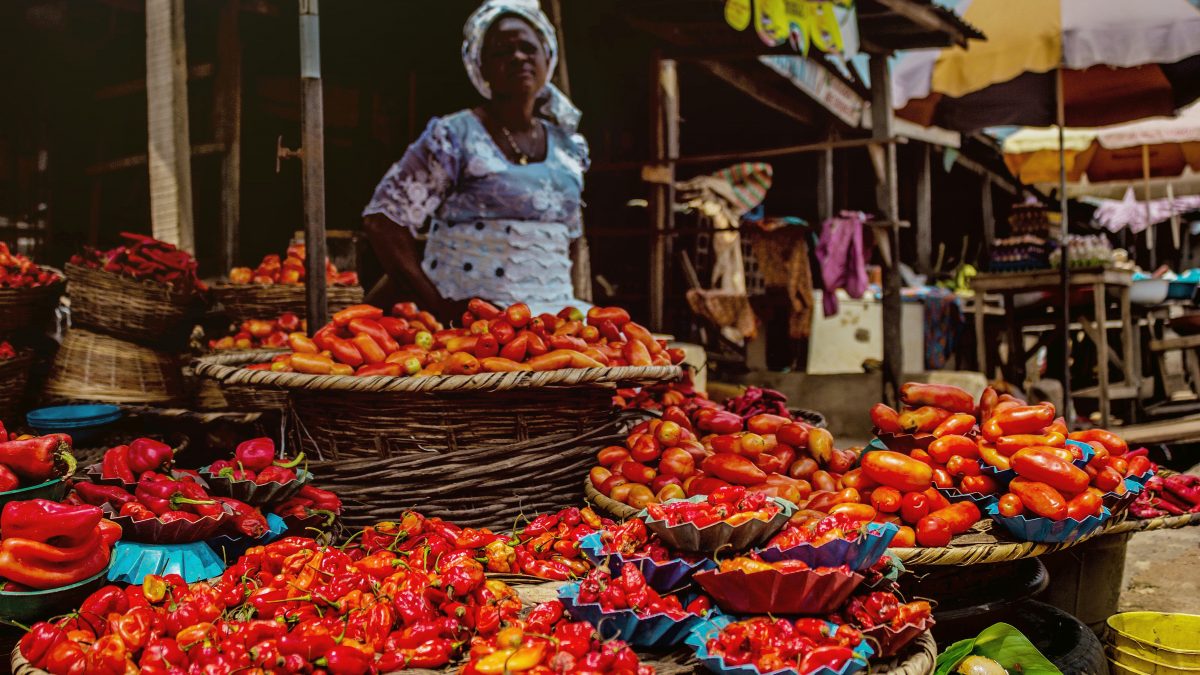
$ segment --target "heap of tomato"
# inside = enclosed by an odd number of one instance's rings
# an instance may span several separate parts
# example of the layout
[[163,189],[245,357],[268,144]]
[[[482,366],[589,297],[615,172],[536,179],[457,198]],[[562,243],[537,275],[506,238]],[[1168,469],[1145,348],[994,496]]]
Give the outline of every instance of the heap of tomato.
[[243,321],[237,326],[237,331],[218,339],[208,341],[208,349],[216,351],[239,350],[247,350],[263,348],[274,349],[288,348],[289,344],[289,334],[305,330],[305,322],[294,313],[286,312],[274,319],[251,319]]
[[[304,283],[306,274],[305,266],[306,250],[304,244],[292,244],[287,249],[283,260],[276,254],[267,254],[256,268],[242,267],[235,267],[229,271],[229,280],[231,284],[240,285],[254,284],[267,285],[299,285]],[[327,258],[326,263],[327,286],[357,286],[359,282],[357,273],[352,271],[340,272]]]
[[34,288],[48,285],[61,280],[60,275],[48,269],[40,267],[27,256],[17,253],[12,253],[6,242],[0,242],[0,288]]

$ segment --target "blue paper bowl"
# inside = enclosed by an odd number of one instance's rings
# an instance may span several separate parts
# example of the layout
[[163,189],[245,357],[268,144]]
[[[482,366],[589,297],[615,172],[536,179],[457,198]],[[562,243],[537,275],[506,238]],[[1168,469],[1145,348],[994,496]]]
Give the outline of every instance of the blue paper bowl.
[[1131,476],[1126,479],[1128,480],[1132,480],[1138,483],[1139,485],[1144,486],[1149,479],[1154,476],[1156,472],[1152,469],[1137,476]]
[[618,577],[624,563],[628,562],[636,565],[645,578],[649,586],[659,592],[674,591],[689,585],[692,573],[717,568],[717,563],[709,558],[701,558],[693,562],[678,558],[669,561],[661,562],[644,557],[633,557],[627,558],[617,553],[602,553],[603,545],[600,532],[596,532],[580,539],[580,548],[587,558],[597,567],[606,566],[614,577]]
[[999,496],[992,494],[984,494],[975,492],[965,493],[956,488],[950,488],[936,487],[936,490],[945,497],[952,503],[964,501],[972,501],[982,511],[988,506],[998,502]]
[[1095,531],[1105,523],[1112,515],[1108,508],[1103,507],[1101,516],[1090,516],[1081,521],[1070,518],[1060,520],[1038,517],[1027,518],[1023,515],[1012,517],[999,516],[998,504],[987,507],[986,511],[994,521],[1002,526],[1015,538],[1022,541],[1042,543],[1068,543],[1077,541]]
[[[1003,470],[998,469],[989,465],[980,458],[979,462],[982,474],[990,477],[997,482],[1000,487],[1006,488],[1013,478],[1017,476],[1016,472],[1011,469]],[[1083,455],[1081,459],[1073,460],[1073,464],[1080,469],[1084,469],[1095,454],[1093,448],[1088,444],[1076,441],[1067,440],[1066,443],[1079,447]]]
[[[853,650],[859,658],[849,660],[839,671],[823,667],[811,673],[801,673],[791,668],[762,673],[752,665],[733,666],[727,665],[722,657],[710,655],[707,650],[707,641],[735,619],[724,615],[718,615],[707,620],[695,628],[685,641],[690,646],[694,647],[697,660],[701,661],[708,670],[719,675],[850,675],[867,668],[870,657],[874,654],[874,650],[866,640],[861,641]],[[837,624],[829,623],[832,630],[836,630]]]
[[860,571],[872,567],[885,553],[892,539],[900,531],[896,524],[871,522],[867,526],[867,531],[852,541],[841,539],[829,541],[817,546],[805,543],[786,549],[772,547],[761,550],[760,554],[764,561],[773,562],[784,560],[800,560],[812,567],[835,567],[845,564],[855,571]]
[[633,610],[604,611],[598,603],[578,603],[579,583],[572,583],[560,587],[558,596],[571,616],[577,621],[586,621],[595,627],[603,639],[621,639],[634,647],[647,648],[669,648],[683,643],[695,628],[706,621],[705,617],[693,615],[677,620],[663,614],[639,617]]
[[1073,464],[1079,468],[1082,469],[1086,468],[1087,464],[1095,455],[1095,450],[1089,445],[1091,444],[1071,440],[1067,440],[1066,443],[1073,446],[1079,447],[1083,455],[1081,459],[1073,460]]
[[225,534],[219,535],[206,541],[206,542],[218,556],[228,563],[234,562],[252,547],[264,545],[279,538],[287,529],[287,525],[281,517],[273,513],[265,514],[269,530],[259,538],[241,537],[235,537]]
[[188,584],[217,576],[223,572],[226,566],[213,550],[203,541],[181,544],[149,544],[121,540],[114,546],[113,563],[107,576],[110,581],[131,584],[141,584],[147,575],[179,574]]
[[1131,478],[1127,478],[1123,480],[1126,490],[1122,495],[1115,492],[1108,492],[1103,495],[1103,506],[1109,509],[1114,517],[1126,511],[1144,489],[1144,485]]
[[73,441],[77,444],[95,437],[108,425],[120,419],[123,413],[117,405],[69,405],[41,408],[29,412],[26,417],[26,422],[41,434],[61,432],[71,435]]

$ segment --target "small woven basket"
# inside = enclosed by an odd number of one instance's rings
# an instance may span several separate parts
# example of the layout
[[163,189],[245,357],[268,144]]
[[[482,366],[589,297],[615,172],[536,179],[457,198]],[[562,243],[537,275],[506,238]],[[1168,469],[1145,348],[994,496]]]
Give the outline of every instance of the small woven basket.
[[31,350],[20,350],[14,357],[6,359],[0,359],[0,421],[16,422],[24,401],[29,372],[33,362],[33,354]]
[[79,328],[73,328],[65,334],[62,345],[55,358],[43,393],[48,401],[86,401],[90,402],[171,404],[182,399],[183,387],[180,366],[172,356],[134,343]]
[[[227,315],[233,320],[238,322],[251,319],[272,319],[286,312],[292,312],[303,318],[306,314],[306,285],[236,284],[222,283],[214,285],[211,289],[214,299],[222,304]],[[363,301],[364,291],[360,286],[327,286],[327,303],[330,314]]]
[[112,273],[70,264],[66,264],[72,324],[93,329],[121,338],[147,344],[159,344],[181,324],[187,315],[192,296],[177,291],[166,285],[148,281],[140,281]]
[[[0,337],[31,329],[41,329],[48,320],[64,289],[64,282],[61,278],[54,283],[32,288],[0,288]],[[61,274],[52,268],[44,268]]]

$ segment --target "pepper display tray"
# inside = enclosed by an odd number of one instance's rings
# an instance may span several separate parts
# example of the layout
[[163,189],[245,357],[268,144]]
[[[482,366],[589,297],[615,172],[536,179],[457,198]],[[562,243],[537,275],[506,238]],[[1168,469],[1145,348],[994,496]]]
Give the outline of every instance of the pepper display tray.
[[[129,483],[117,478],[105,478],[102,474],[102,462],[86,466],[85,473],[87,480],[95,484],[119,487],[131,493],[136,490],[137,482]],[[207,489],[211,486],[206,479],[194,471],[174,469],[165,473],[176,480],[182,479],[186,475]]]
[[786,549],[771,547],[761,550],[760,554],[764,561],[773,562],[784,560],[799,560],[813,567],[836,567],[844,564],[857,572],[871,567],[885,554],[892,539],[900,530],[895,524],[871,522],[854,540],[839,539],[828,541],[818,546],[806,542]]
[[1081,469],[1085,469],[1088,463],[1095,456],[1095,451],[1090,444],[1072,440],[1068,440],[1064,443],[1081,449],[1082,458],[1073,460],[1074,465]]
[[604,611],[598,603],[582,603],[578,601],[579,583],[570,583],[559,588],[558,597],[567,611],[575,620],[586,621],[594,626],[603,640],[620,639],[637,648],[664,649],[680,645],[696,627],[705,621],[705,617],[693,615],[677,620],[664,614],[639,616],[631,609]]
[[920,635],[930,630],[936,621],[930,616],[926,616],[918,623],[909,622],[897,628],[887,624],[878,625],[871,628],[862,630],[865,639],[878,646],[877,654],[884,658],[891,657],[897,654]]
[[1103,506],[1101,516],[1090,516],[1081,521],[1070,518],[1056,520],[1040,517],[1027,518],[1023,515],[1012,517],[1004,517],[998,514],[998,505],[992,505],[985,510],[997,524],[1001,524],[1015,539],[1040,543],[1068,543],[1078,541],[1100,528],[1111,516],[1109,509]]
[[714,570],[694,574],[693,580],[703,588],[723,611],[736,614],[768,614],[781,615],[804,614],[827,614],[842,605],[865,578],[860,573],[835,568],[815,568],[785,573],[776,570],[762,571],[748,574],[740,570],[721,572]]
[[[764,543],[784,526],[796,509],[795,505],[785,500],[773,497],[768,500],[780,507],[780,511],[769,520],[752,519],[734,526],[722,521],[700,529],[690,522],[672,526],[661,520],[651,518],[644,509],[636,516],[645,520],[647,529],[654,533],[670,548],[680,551],[706,553],[721,551],[742,551]],[[685,501],[695,503],[704,502],[708,498],[702,494],[685,500],[670,500],[663,505]]]
[[312,480],[313,475],[305,469],[296,470],[297,479],[283,483],[272,481],[262,484],[258,484],[250,480],[237,480],[208,473],[209,466],[199,469],[210,485],[210,492],[215,495],[231,497],[254,506],[266,506],[283,502],[295,495],[304,485]]
[[118,541],[114,548],[113,562],[108,574],[109,581],[140,585],[147,575],[179,574],[188,584],[217,576],[225,570],[225,564],[204,541],[190,543],[165,545],[123,541]]
[[[717,615],[702,623],[684,641],[695,650],[695,656],[709,671],[718,675],[851,675],[867,668],[870,657],[874,654],[874,650],[866,640],[861,641],[853,650],[857,657],[847,661],[840,669],[835,670],[827,667],[823,667],[809,673],[800,673],[796,669],[788,668],[762,673],[751,664],[737,666],[727,665],[723,657],[710,654],[707,648],[707,641],[718,634],[723,627],[736,620],[725,615]],[[828,623],[831,632],[836,631],[838,624]]]
[[20,592],[0,591],[0,617],[21,622],[30,622],[55,616],[79,606],[85,598],[107,582],[107,578],[114,564],[116,555],[114,550],[113,557],[106,569],[84,580],[62,587],[51,589]]
[[999,496],[995,494],[987,494],[975,492],[963,492],[958,489],[953,487],[949,488],[937,487],[935,489],[952,503],[957,503],[963,501],[971,501],[982,511],[988,506],[998,502]]
[[151,518],[136,520],[130,516],[118,516],[111,505],[106,504],[102,507],[106,517],[120,525],[123,531],[122,540],[152,544],[179,544],[199,542],[213,537],[233,513],[232,507],[223,505],[223,513],[220,517],[206,516],[195,522],[180,520],[165,523],[157,518]]
[[1125,492],[1121,493],[1113,492],[1104,493],[1102,502],[1104,507],[1108,508],[1112,515],[1115,517],[1125,512],[1138,496],[1144,489],[1144,485],[1133,478],[1124,478]]
[[68,490],[68,485],[66,481],[68,477],[56,478],[46,482],[5,492],[0,492],[0,508],[12,501],[22,501],[34,499],[45,499],[58,502],[64,498]]
[[264,545],[277,539],[285,533],[288,528],[283,518],[273,513],[265,514],[268,526],[268,531],[258,538],[244,537],[235,537],[225,534],[221,534],[207,540],[207,543],[217,555],[227,562],[235,561],[243,555],[251,547]]
[[709,558],[700,558],[694,561],[678,558],[668,561],[656,561],[646,557],[626,557],[618,553],[604,553],[601,534],[597,532],[580,539],[580,548],[587,558],[597,567],[606,566],[614,577],[620,576],[621,569],[626,562],[636,565],[650,587],[659,592],[675,591],[688,585],[694,572],[717,568],[717,564]]

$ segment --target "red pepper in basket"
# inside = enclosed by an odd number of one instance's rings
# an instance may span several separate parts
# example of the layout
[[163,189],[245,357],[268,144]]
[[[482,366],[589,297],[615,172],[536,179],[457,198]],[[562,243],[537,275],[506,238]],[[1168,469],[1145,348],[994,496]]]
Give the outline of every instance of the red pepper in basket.
[[138,438],[131,442],[128,449],[129,468],[137,475],[148,471],[159,471],[168,466],[173,458],[173,449],[169,445],[150,438]]
[[0,443],[0,464],[4,464],[23,479],[37,483],[48,481],[55,477],[73,473],[75,466],[75,459],[70,453],[70,439],[61,434],[54,434],[25,440],[16,440]]
[[[196,499],[188,497],[183,490],[183,483],[153,472],[146,472],[141,477],[135,491],[135,497],[147,508],[165,522],[165,516],[169,513],[179,511],[181,507],[200,506],[209,506],[216,503],[210,499]],[[177,515],[171,519],[180,519]]]
[[33,625],[29,631],[21,639],[19,644],[21,653],[32,666],[43,669],[47,667],[48,658],[51,653],[60,643],[69,642],[66,632],[54,624],[43,621]]
[[74,487],[76,493],[82,501],[89,505],[98,506],[109,504],[117,508],[128,502],[135,501],[134,495],[122,488],[114,486],[104,486],[86,482],[78,482]]
[[314,487],[310,485],[304,485],[297,494],[297,497],[311,500],[311,508],[319,510],[327,510],[336,513],[340,513],[342,509],[342,502],[336,494],[330,491]]
[[232,508],[234,513],[231,525],[239,534],[253,538],[258,538],[267,533],[268,523],[260,510],[236,499],[224,497],[214,497],[217,501]]
[[259,472],[254,480],[257,484],[262,485],[271,482],[276,482],[282,484],[290,482],[297,478],[296,473],[291,469],[278,466],[270,466]]
[[137,479],[130,465],[129,456],[130,446],[122,445],[108,449],[104,454],[101,464],[101,476],[105,479],[115,479],[127,483],[135,483]]
[[303,461],[304,453],[299,453],[293,460],[286,462],[275,460],[275,445],[273,440],[267,437],[262,437],[249,440],[239,444],[235,450],[235,457],[234,462],[244,468],[252,471],[259,472],[273,465],[285,468],[292,468],[298,465]]

